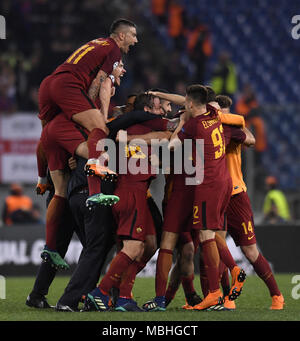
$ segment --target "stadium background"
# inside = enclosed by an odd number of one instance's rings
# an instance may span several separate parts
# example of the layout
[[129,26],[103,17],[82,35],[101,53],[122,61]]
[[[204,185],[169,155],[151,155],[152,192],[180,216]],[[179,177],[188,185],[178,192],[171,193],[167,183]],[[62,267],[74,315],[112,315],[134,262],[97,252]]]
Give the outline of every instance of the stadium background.
[[[231,72],[227,90],[234,100],[233,112],[237,111],[246,95],[246,121],[259,142],[254,150],[244,151],[244,173],[253,207],[259,246],[271,261],[276,272],[300,272],[296,251],[300,233],[300,198],[299,194],[300,176],[300,150],[299,146],[300,110],[299,96],[300,90],[300,41],[292,38],[292,17],[300,12],[299,1],[255,0],[248,2],[241,0],[195,0],[165,0],[87,0],[83,1],[35,0],[1,0],[0,13],[6,20],[6,39],[0,41],[1,50],[0,63],[0,200],[1,210],[12,182],[23,183],[25,194],[29,195],[40,210],[41,223],[36,225],[6,226],[3,220],[0,230],[0,273],[9,275],[35,273],[39,259],[30,238],[41,241],[44,233],[45,199],[34,195],[34,186],[37,175],[34,151],[40,132],[40,123],[37,117],[37,93],[40,82],[48,74],[81,44],[96,37],[106,36],[112,20],[121,16],[133,20],[138,26],[139,43],[125,58],[126,74],[113,100],[113,105],[122,105],[130,93],[157,87],[183,94],[187,84],[198,82],[218,86],[220,59],[225,60]],[[265,226],[262,213],[263,201],[266,192],[264,182],[267,175],[274,175],[289,201],[292,219],[289,224]],[[153,194],[158,203],[162,194],[158,189],[162,187],[158,181],[154,186]],[[71,258],[78,254],[78,245],[74,244]],[[279,251],[286,256],[277,260]],[[280,240],[282,231],[288,238]],[[40,241],[35,247],[37,249],[43,245]]]

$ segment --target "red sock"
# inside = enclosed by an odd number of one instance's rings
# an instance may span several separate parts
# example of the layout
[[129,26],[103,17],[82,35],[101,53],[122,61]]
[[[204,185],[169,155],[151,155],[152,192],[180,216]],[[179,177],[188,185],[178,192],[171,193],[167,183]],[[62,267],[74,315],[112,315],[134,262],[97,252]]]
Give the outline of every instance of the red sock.
[[270,266],[268,262],[263,256],[261,253],[260,253],[256,261],[252,264],[255,271],[258,276],[264,281],[268,288],[271,296],[275,295],[280,296],[280,292]]
[[232,256],[229,250],[225,239],[224,239],[216,233],[215,236],[215,238],[220,258],[224,264],[228,267],[230,271],[237,265]]
[[137,270],[137,274],[142,270],[144,269],[148,262],[152,257],[154,255],[148,256],[150,255],[143,255],[142,259],[138,262]]
[[147,262],[144,262],[142,259],[139,263],[138,261],[137,270],[137,274],[145,268],[147,264]]
[[172,301],[174,298],[178,289],[178,287],[173,287],[171,283],[170,282],[166,291],[165,296],[166,301]]
[[56,250],[56,244],[57,232],[60,226],[62,218],[64,214],[65,208],[67,201],[67,199],[63,197],[56,195],[54,195],[49,204],[47,209],[46,218],[46,244],[48,248],[52,250]]
[[219,267],[220,257],[218,251],[218,250],[215,239],[209,239],[201,243],[201,245],[203,252],[203,261],[205,265],[206,274],[208,279],[209,289],[210,292],[218,291],[219,287]]
[[220,281],[223,291],[223,295],[226,296],[228,295],[230,291],[230,287],[229,278],[228,269],[222,261],[220,263],[219,271]]
[[185,296],[189,295],[190,294],[197,292],[196,291],[194,287],[193,281],[194,279],[194,274],[190,274],[192,275],[184,277],[183,276],[181,277],[182,285],[184,290]]
[[203,297],[206,297],[209,292],[209,288],[208,281],[206,274],[206,268],[203,259],[203,251],[204,250],[200,249],[200,259],[199,263],[200,281],[201,287],[203,295]]
[[92,196],[92,195],[101,193],[101,181],[100,177],[96,176],[88,176],[87,178],[89,191],[89,195]]
[[[105,139],[107,135],[106,134],[103,130],[98,128],[94,128],[90,133],[88,137],[87,143],[88,147],[89,159],[98,159],[103,151],[104,150],[97,150],[97,149],[102,149],[98,144],[98,148],[97,147],[98,141]],[[87,176],[89,190],[89,194],[90,196],[96,194],[101,193],[101,181],[100,177],[96,176],[89,176],[88,178]]]
[[157,262],[156,272],[155,285],[156,296],[165,296],[168,279],[168,276],[172,265],[173,253],[171,250],[165,249],[160,249],[159,252]]
[[132,290],[135,280],[137,272],[137,270],[139,262],[133,261],[129,266],[125,272],[123,273],[120,286],[120,291],[119,296],[122,297],[127,298],[131,298],[131,294]]
[[38,176],[42,178],[47,176],[47,172],[48,164],[43,147],[41,141],[42,140],[39,140],[36,151],[37,164],[38,172]]
[[124,253],[125,252],[120,251],[113,259],[107,272],[101,281],[98,287],[99,287],[104,294],[108,294],[110,289],[114,286],[119,287],[121,280],[122,275],[127,269],[132,262],[133,262],[131,258]]

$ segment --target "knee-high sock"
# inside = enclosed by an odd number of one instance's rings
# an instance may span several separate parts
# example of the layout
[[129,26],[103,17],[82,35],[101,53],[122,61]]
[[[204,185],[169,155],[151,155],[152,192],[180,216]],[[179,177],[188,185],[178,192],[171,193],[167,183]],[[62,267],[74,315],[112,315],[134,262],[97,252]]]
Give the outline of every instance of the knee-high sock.
[[141,260],[138,262],[137,267],[137,274],[144,269],[150,259],[152,258],[153,254],[151,255],[143,255]]
[[131,296],[132,288],[133,288],[137,273],[137,269],[139,264],[139,262],[135,261],[133,261],[129,266],[125,272],[123,273],[119,289],[120,289],[120,291],[119,296],[122,297],[127,298],[131,298]]
[[156,273],[155,284],[156,296],[165,296],[168,279],[168,277],[172,264],[173,253],[171,250],[165,249],[160,249],[159,252],[157,262]]
[[226,296],[228,295],[230,291],[230,287],[229,276],[228,269],[222,261],[220,263],[220,267],[219,271],[220,281],[223,291],[223,295]]
[[171,302],[174,298],[178,289],[179,289],[181,282],[180,269],[178,263],[178,261],[175,266],[173,268],[170,275],[170,279],[168,285],[165,296],[166,302],[167,303]]
[[209,239],[201,243],[201,245],[203,252],[203,261],[205,266],[206,274],[208,279],[209,289],[210,292],[213,292],[219,289],[219,266],[220,258],[218,250],[215,239]]
[[47,176],[47,172],[48,164],[44,150],[42,145],[41,140],[38,143],[36,150],[37,165],[38,171],[38,176],[42,178],[46,177]]
[[257,274],[265,283],[269,290],[271,296],[275,295],[279,296],[281,294],[273,274],[270,266],[268,262],[263,256],[261,253],[260,253],[256,261],[252,264],[254,269]]
[[49,204],[47,209],[46,218],[46,244],[48,248],[52,250],[56,250],[56,242],[57,232],[60,227],[65,208],[67,203],[67,199],[63,197],[56,195],[54,195]]
[[215,238],[217,246],[219,252],[220,258],[224,264],[228,267],[230,271],[236,266],[236,263],[233,258],[229,250],[225,239],[218,235],[220,234],[216,233],[215,236]]
[[121,251],[120,251],[113,259],[107,272],[101,281],[98,287],[99,287],[101,291],[105,294],[108,294],[110,289],[114,286],[119,287],[123,273],[125,272],[132,263],[133,261],[128,255]]
[[194,287],[194,274],[192,274],[188,276],[182,276],[181,279],[183,290],[184,290],[185,296],[189,296],[188,295],[196,292],[195,288]]
[[206,297],[209,292],[209,288],[208,279],[206,273],[206,267],[203,260],[203,251],[204,250],[200,249],[200,258],[199,263],[200,281],[201,287],[203,295],[203,297]]

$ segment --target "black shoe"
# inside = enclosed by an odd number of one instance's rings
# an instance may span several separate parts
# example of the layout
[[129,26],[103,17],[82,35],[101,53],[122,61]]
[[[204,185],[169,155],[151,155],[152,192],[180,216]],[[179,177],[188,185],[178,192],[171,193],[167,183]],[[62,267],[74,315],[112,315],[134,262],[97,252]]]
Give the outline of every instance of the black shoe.
[[187,304],[193,307],[194,306],[202,302],[202,300],[200,296],[195,292],[193,293],[192,293],[186,296],[186,300]]
[[48,303],[46,298],[43,295],[34,297],[33,295],[28,295],[27,299],[26,300],[26,304],[27,306],[42,309],[46,309],[51,308],[51,307]]
[[79,309],[78,308],[70,307],[69,305],[65,305],[58,303],[57,303],[55,307],[56,312],[57,311],[64,312],[79,312]]

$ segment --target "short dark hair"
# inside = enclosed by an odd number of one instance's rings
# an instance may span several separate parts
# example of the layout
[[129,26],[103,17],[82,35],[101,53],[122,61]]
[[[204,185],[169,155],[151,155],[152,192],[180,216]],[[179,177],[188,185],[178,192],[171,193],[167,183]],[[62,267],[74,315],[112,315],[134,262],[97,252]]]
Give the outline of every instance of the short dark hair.
[[215,99],[216,101],[222,109],[225,108],[230,108],[232,104],[232,100],[229,96],[223,95],[217,95]]
[[147,91],[158,92],[165,93],[169,93],[169,91],[164,89],[158,88],[153,88]]
[[114,21],[113,22],[110,27],[110,34],[117,33],[118,29],[122,26],[124,26],[135,27],[136,29],[136,24],[129,20],[123,18],[119,18]]
[[135,93],[129,93],[131,94],[127,95],[127,99],[132,98],[130,97],[135,97],[139,94]]
[[216,95],[216,93],[215,92],[211,86],[206,86],[206,88],[208,92],[208,97],[207,101],[208,103],[211,102],[215,101]]
[[186,92],[187,97],[188,97],[194,102],[198,105],[203,105],[207,103],[208,97],[208,92],[207,88],[203,85],[198,84],[194,84],[187,87]]
[[151,108],[153,107],[153,102],[154,98],[153,96],[146,93],[141,93],[139,94],[138,94],[134,102],[134,110],[144,110],[144,108],[145,106]]

